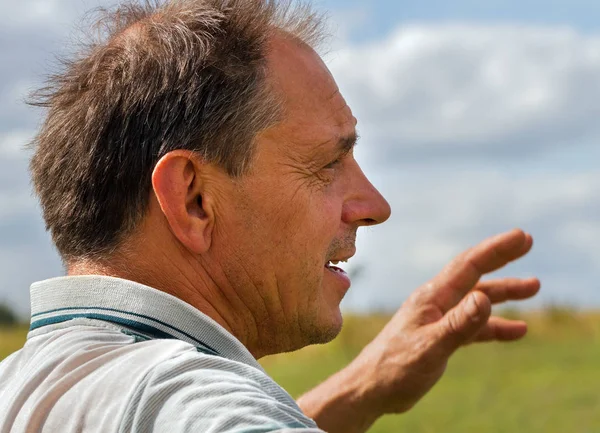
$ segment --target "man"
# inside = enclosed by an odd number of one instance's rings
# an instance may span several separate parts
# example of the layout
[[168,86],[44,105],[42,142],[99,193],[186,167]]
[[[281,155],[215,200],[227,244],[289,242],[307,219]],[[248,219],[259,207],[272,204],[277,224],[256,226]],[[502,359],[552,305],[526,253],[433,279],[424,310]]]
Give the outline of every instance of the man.
[[348,366],[296,402],[267,376],[255,359],[334,339],[343,325],[339,305],[351,282],[335,264],[352,258],[357,228],[384,222],[390,215],[389,205],[365,177],[353,157],[356,122],[325,65],[311,47],[319,38],[320,20],[307,7],[292,9],[266,0],[175,0],[162,4],[127,4],[103,18],[104,37],[66,66],[39,98],[49,112],[36,140],[31,172],[47,224],[69,276],[32,284],[32,327],[24,348],[0,364],[0,432],[364,432],[380,415],[408,411],[440,378],[450,355],[460,346],[473,341],[514,340],[526,334],[526,324],[490,317],[490,303],[530,297],[539,290],[539,281],[512,279],[479,282],[480,277],[526,254],[532,246],[532,237],[518,229],[492,238],[459,256],[438,276],[415,292],[371,344]]

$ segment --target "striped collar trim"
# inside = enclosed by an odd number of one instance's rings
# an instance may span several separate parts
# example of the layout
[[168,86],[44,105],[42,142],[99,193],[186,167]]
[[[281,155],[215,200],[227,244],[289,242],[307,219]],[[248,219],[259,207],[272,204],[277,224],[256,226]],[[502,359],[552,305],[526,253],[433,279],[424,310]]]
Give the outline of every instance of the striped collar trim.
[[197,347],[200,352],[223,357],[250,365],[261,370],[262,368],[246,348],[237,339],[211,318],[178,298],[147,286],[131,281],[107,276],[74,276],[55,278],[35,283],[31,287],[31,332],[50,326],[76,319],[84,318],[109,322],[152,338],[161,339],[170,338],[187,342]]

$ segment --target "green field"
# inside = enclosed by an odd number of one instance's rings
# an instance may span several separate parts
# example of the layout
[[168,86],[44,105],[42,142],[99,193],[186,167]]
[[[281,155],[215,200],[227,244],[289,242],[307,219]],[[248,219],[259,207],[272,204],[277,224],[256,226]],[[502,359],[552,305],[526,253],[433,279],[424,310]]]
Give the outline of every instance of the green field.
[[[405,415],[384,417],[370,429],[371,433],[405,432],[416,433],[420,432],[553,433],[600,433],[600,314],[574,314],[556,309],[551,309],[543,313],[529,314],[530,334],[523,342],[502,345],[490,344],[467,347],[454,356],[443,379],[413,410]],[[298,396],[349,362],[383,325],[387,319],[383,317],[347,317],[343,333],[330,345],[310,347],[298,352],[266,358],[261,362],[271,375],[294,396]],[[26,329],[0,331],[0,359],[22,345]]]

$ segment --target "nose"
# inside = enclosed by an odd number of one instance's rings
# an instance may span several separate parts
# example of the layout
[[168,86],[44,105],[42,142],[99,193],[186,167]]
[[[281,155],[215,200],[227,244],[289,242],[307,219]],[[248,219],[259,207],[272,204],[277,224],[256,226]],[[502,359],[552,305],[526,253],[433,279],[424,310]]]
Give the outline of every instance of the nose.
[[342,211],[342,221],[350,225],[367,226],[380,224],[388,220],[391,214],[391,209],[389,203],[371,183],[367,178],[358,164],[354,160],[354,167],[349,185],[348,193]]

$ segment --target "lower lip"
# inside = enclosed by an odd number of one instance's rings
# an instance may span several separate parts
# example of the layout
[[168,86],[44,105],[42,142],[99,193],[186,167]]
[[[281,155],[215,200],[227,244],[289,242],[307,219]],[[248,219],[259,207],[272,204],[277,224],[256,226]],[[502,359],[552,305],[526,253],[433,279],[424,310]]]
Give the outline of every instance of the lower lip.
[[326,272],[330,274],[334,277],[341,283],[342,283],[344,287],[344,291],[349,289],[351,285],[351,281],[347,273],[341,269],[339,268],[329,267],[325,266]]

